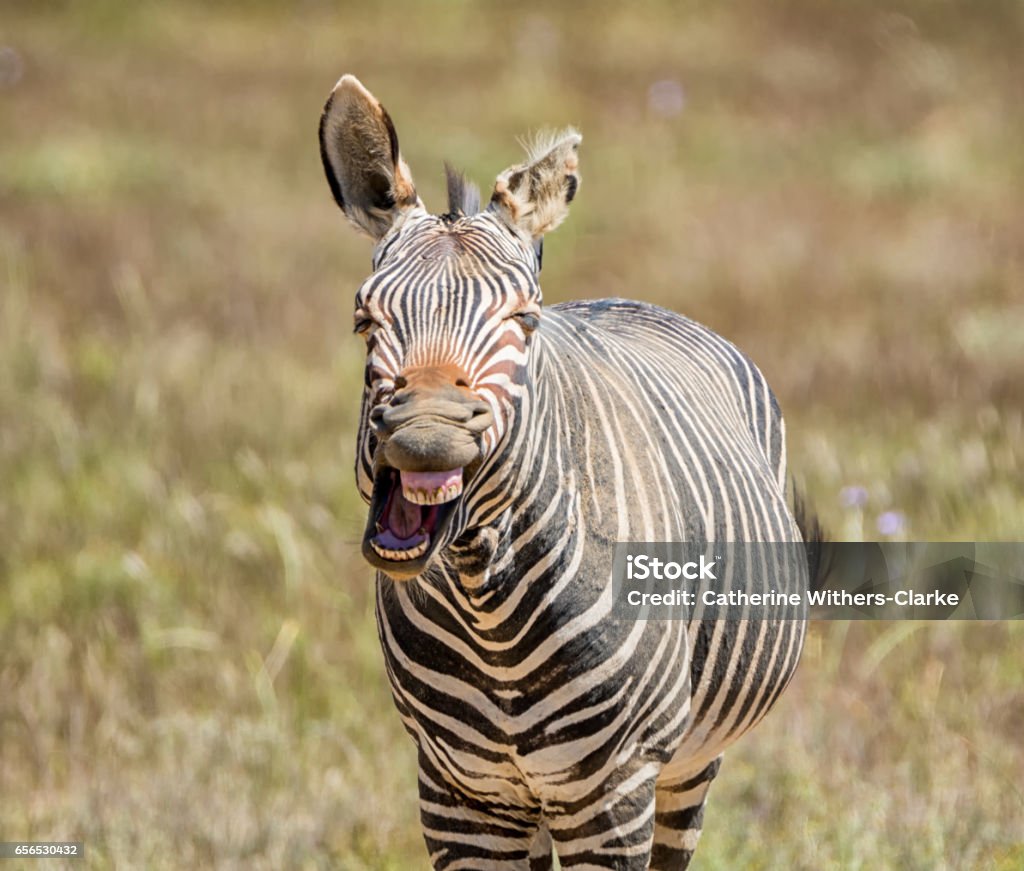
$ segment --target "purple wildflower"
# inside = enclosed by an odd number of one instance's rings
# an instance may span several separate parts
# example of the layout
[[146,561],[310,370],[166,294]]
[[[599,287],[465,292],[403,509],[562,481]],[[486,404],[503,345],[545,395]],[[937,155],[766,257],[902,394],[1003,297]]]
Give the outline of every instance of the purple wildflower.
[[844,486],[840,492],[840,501],[844,508],[862,508],[868,503],[868,491],[862,486]]
[[906,519],[904,513],[897,511],[887,511],[878,516],[877,522],[877,527],[880,534],[887,536],[894,536],[902,534],[905,530],[906,526]]

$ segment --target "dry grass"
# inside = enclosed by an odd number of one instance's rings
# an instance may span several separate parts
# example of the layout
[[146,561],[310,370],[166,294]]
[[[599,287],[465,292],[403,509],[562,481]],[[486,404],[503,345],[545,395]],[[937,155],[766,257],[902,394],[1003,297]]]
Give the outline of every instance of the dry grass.
[[[368,266],[368,247],[345,229],[323,184],[314,137],[319,108],[338,74],[353,70],[386,102],[427,202],[442,206],[441,158],[452,158],[482,183],[518,158],[514,137],[546,123],[581,128],[583,185],[571,219],[547,244],[544,280],[547,299],[619,294],[662,302],[711,325],[752,353],[776,388],[790,424],[791,465],[838,536],[872,538],[881,511],[903,511],[909,539],[1020,539],[1024,512],[1024,142],[1024,8],[1017,2],[759,3],[548,6],[390,3],[378,9],[306,4],[289,16],[254,2],[235,8],[91,2],[6,5],[0,36],[0,228],[0,837],[84,839],[90,868],[424,868],[414,797],[414,755],[388,699],[372,619],[369,574],[353,546],[362,519],[350,472],[361,350],[349,334],[349,297]],[[1024,864],[1024,711],[1016,625],[816,626],[799,677],[777,711],[729,756],[715,791],[696,868],[1017,868]],[[843,510],[837,492],[850,484],[869,489],[865,512]]]

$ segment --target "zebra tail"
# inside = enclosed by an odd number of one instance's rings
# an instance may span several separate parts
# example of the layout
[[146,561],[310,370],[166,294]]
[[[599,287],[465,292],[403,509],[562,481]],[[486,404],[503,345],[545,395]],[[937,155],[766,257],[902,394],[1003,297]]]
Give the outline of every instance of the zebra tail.
[[832,549],[827,532],[821,523],[817,514],[808,503],[798,485],[793,480],[793,514],[806,548],[810,590],[822,590],[831,568]]

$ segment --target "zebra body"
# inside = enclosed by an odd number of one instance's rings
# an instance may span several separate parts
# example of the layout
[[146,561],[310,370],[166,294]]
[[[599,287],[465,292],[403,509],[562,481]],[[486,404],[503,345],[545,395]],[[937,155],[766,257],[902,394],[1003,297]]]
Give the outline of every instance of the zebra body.
[[[368,336],[368,359],[357,465],[359,487],[371,507],[363,553],[377,566],[378,628],[396,706],[419,751],[421,819],[435,868],[550,868],[552,842],[564,868],[682,868],[687,866],[701,829],[705,795],[725,747],[762,718],[787,684],[799,659],[805,623],[797,611],[758,621],[616,619],[612,613],[611,566],[616,541],[798,542],[801,536],[786,502],[784,428],[777,404],[760,371],[735,347],[703,326],[655,306],[620,299],[570,303],[541,310],[534,241],[560,219],[576,190],[575,136],[555,143],[500,176],[488,212],[430,217],[417,199],[386,113],[358,82],[346,76],[326,107],[320,140],[331,188],[348,217],[378,240],[374,273],[357,294],[357,327]],[[372,185],[352,171],[353,153],[383,155],[391,188],[374,201]],[[780,589],[797,592],[807,586],[806,563],[773,567]]]

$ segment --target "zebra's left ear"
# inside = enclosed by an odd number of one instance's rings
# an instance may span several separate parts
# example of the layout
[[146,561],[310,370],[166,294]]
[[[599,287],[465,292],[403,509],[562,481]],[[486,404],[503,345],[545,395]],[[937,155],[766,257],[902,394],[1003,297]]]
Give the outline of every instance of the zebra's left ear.
[[497,212],[516,230],[532,241],[555,229],[565,218],[580,183],[577,152],[582,136],[571,127],[564,131],[538,137],[528,148],[528,156],[526,162],[508,168],[497,177],[489,208]]

